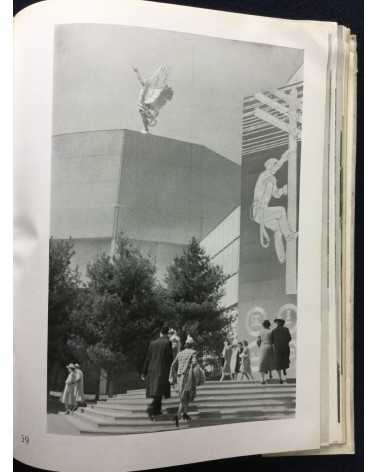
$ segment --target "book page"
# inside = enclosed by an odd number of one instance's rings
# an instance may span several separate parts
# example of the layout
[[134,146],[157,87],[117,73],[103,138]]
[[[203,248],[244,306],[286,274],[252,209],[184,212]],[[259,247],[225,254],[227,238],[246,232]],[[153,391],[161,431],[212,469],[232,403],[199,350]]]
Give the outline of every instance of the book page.
[[[15,454],[18,459],[38,467],[62,470],[138,470],[242,455],[314,449],[320,446],[320,345],[322,281],[322,238],[328,38],[335,24],[287,21],[164,5],[111,1],[84,2],[53,1],[30,7],[17,15],[15,29],[15,130]],[[208,282],[190,293],[195,277],[181,277],[194,257]],[[290,338],[280,352],[277,333],[283,325]],[[211,313],[214,329],[202,319]],[[199,300],[199,288],[208,294]],[[130,272],[141,278],[128,279]],[[162,372],[156,385],[156,372]]]

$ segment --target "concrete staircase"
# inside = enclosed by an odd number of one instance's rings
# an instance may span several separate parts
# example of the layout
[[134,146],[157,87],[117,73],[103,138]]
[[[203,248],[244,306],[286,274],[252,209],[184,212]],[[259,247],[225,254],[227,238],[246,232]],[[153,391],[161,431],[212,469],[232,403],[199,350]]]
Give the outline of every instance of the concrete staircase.
[[[180,421],[180,429],[183,428],[250,421],[289,418],[295,416],[295,383],[282,384],[276,383],[263,384],[252,381],[226,381],[222,383],[215,381],[209,381],[197,389],[197,395],[195,400],[191,405],[189,413],[193,420],[189,423]],[[66,416],[67,420],[79,430],[81,434],[128,434],[143,433],[176,429],[173,420],[178,404],[177,393],[172,389],[171,399],[163,400],[163,415],[155,421],[150,421],[147,416],[146,409],[151,400],[145,398],[145,390],[133,390],[125,394],[120,394],[106,400],[79,409],[71,415]]]

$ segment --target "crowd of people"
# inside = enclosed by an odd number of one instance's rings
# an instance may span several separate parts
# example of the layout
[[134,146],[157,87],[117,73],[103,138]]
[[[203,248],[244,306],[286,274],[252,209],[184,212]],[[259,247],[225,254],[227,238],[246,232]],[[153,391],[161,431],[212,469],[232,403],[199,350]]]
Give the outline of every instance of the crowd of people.
[[[274,320],[276,327],[272,330],[270,320],[264,320],[259,334],[256,341],[259,348],[259,372],[261,376],[261,383],[266,384],[266,376],[271,380],[273,371],[278,372],[278,378],[280,383],[287,382],[287,370],[290,364],[290,345],[291,337],[289,329],[285,325],[285,321],[279,317]],[[224,347],[222,355],[223,364],[220,382],[224,381],[226,377],[232,380],[253,380],[251,365],[249,345],[247,341],[231,343],[228,339],[224,343]]]
[[[145,381],[146,389],[146,397],[153,399],[146,410],[150,419],[154,420],[162,414],[162,398],[170,398],[172,386],[176,388],[179,396],[179,406],[173,420],[178,427],[181,419],[189,422],[191,419],[188,413],[190,403],[195,399],[197,387],[205,382],[205,374],[199,363],[194,339],[188,334],[182,350],[180,338],[175,330],[163,325],[160,331],[160,336],[149,344],[141,378]],[[274,321],[276,327],[272,330],[270,320],[264,320],[257,341],[259,348],[259,369],[262,384],[266,384],[266,375],[272,380],[272,372],[277,371],[280,384],[287,381],[287,372],[290,362],[290,347],[291,335],[283,319],[277,317]],[[222,364],[221,383],[227,377],[231,380],[253,380],[250,355],[250,348],[247,341],[240,342],[225,340],[222,355]],[[65,413],[69,414],[85,403],[84,392],[84,376],[79,364],[70,363],[67,367],[68,373],[61,399],[65,406]]]
[[246,377],[246,380],[252,380],[253,376],[251,367],[250,352],[249,346],[247,341],[231,343],[228,339],[224,343],[224,348],[222,354],[223,367],[222,368],[222,374],[220,379],[221,383],[227,377],[232,380],[242,380]]
[[70,363],[66,366],[68,373],[65,383],[64,389],[60,399],[65,407],[65,414],[69,414],[76,410],[80,406],[85,405],[84,388],[84,375],[81,369],[79,364]]

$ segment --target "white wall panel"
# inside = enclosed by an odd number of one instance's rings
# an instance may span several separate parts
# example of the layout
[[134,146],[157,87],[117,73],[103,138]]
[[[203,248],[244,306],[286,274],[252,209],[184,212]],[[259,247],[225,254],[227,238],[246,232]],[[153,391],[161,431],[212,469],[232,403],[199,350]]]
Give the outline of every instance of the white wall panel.
[[213,258],[211,259],[214,264],[220,265],[223,269],[226,275],[233,275],[239,271],[239,258],[240,242],[239,238],[235,240],[231,244],[227,246]]
[[225,293],[222,299],[222,305],[226,307],[230,307],[238,303],[238,292],[239,280],[239,276],[240,275],[236,274],[235,275],[227,280],[225,286]]
[[213,230],[200,242],[202,246],[211,257],[215,256],[218,253],[226,246],[231,242],[240,236],[240,207],[237,207]]

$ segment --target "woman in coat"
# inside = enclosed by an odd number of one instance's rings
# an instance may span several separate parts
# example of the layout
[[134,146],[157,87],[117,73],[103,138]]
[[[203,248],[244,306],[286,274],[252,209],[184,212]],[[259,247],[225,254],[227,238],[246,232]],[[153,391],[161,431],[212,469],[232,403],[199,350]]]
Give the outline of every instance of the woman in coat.
[[271,325],[269,320],[265,320],[262,325],[263,327],[257,340],[257,344],[260,348],[260,353],[259,370],[261,375],[262,385],[266,383],[265,379],[265,375],[269,372],[270,379],[273,361],[272,332],[270,328]]
[[68,373],[65,383],[65,387],[60,400],[64,404],[66,409],[65,414],[70,414],[76,407],[76,389],[77,377],[75,371],[75,367],[72,363],[67,365]]
[[180,353],[181,347],[181,342],[179,337],[177,334],[176,330],[172,329],[170,329],[169,334],[169,338],[172,345],[172,349],[173,357],[174,359],[177,355],[179,351]]
[[290,363],[290,346],[289,344],[292,339],[288,328],[284,326],[285,324],[285,320],[278,318],[274,320],[277,326],[272,332],[272,341],[274,353],[274,367],[277,371],[279,376],[279,380],[281,384],[283,383],[282,376],[282,372],[284,377],[284,381],[287,382],[286,371],[289,367]]
[[224,343],[224,348],[222,353],[223,363],[222,370],[222,374],[220,379],[221,383],[223,381],[225,376],[232,378],[231,369],[231,359],[233,351],[230,343],[227,339]]
[[84,375],[82,370],[81,369],[79,364],[74,365],[75,369],[75,373],[77,378],[77,381],[75,385],[75,396],[76,402],[78,406],[81,405],[85,404],[84,385]]
[[251,366],[250,353],[248,342],[245,340],[242,345],[243,347],[240,357],[241,357],[240,379],[241,381],[245,376],[248,380],[252,380],[253,378]]
[[182,414],[183,419],[187,421],[191,420],[190,416],[188,415],[189,403],[193,401],[196,395],[196,387],[204,382],[204,373],[197,363],[196,352],[194,349],[194,341],[189,335],[184,345],[184,349],[178,353],[172,364],[169,377],[171,385],[176,383],[180,401],[176,415],[174,419],[177,427],[179,426],[179,420]]

